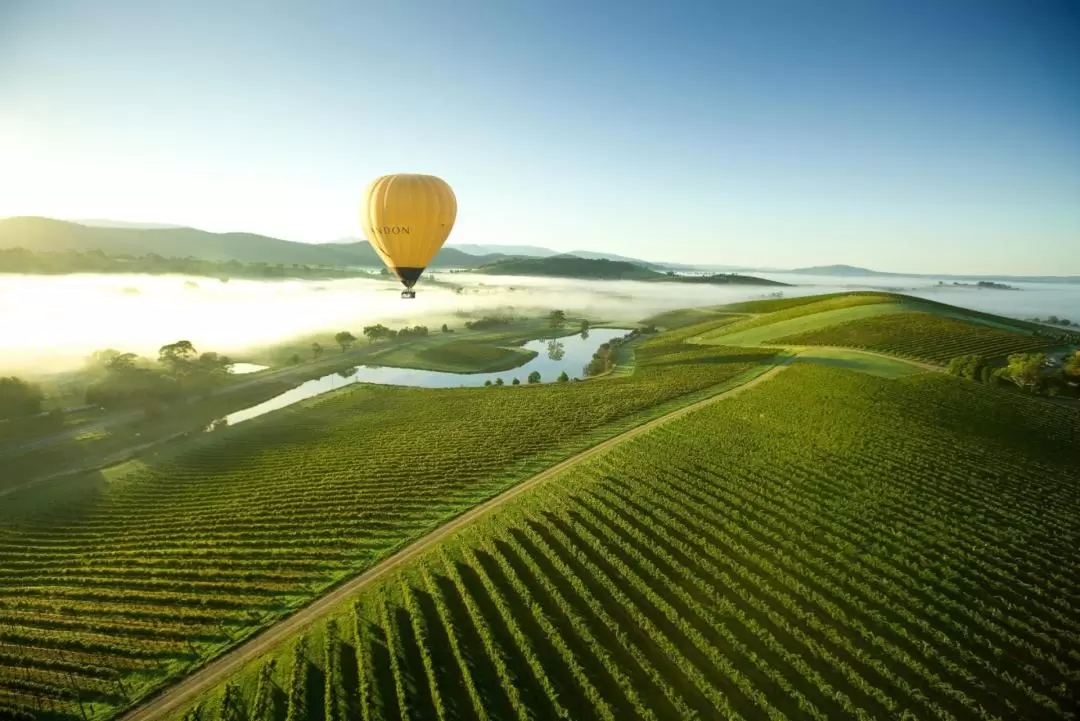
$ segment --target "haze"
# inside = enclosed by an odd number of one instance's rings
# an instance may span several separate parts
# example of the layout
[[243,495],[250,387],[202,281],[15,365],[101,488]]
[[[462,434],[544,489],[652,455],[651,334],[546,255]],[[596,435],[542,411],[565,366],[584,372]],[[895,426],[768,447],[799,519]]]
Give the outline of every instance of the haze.
[[1080,242],[1080,15],[1074,2],[1011,3],[982,0],[886,2],[525,3],[357,2],[253,3],[18,0],[0,3],[0,215],[147,220],[313,241],[359,235],[356,202],[368,180],[387,172],[430,172],[446,178],[458,192],[461,213],[451,243],[529,243],[561,249],[584,248],[658,260],[786,267],[841,263],[905,272],[1079,274]]
[[259,282],[174,276],[77,274],[60,276],[0,276],[0,374],[14,372],[33,375],[76,368],[94,351],[109,348],[155,356],[160,346],[181,339],[191,340],[199,349],[226,352],[242,360],[245,351],[317,332],[349,330],[358,335],[363,326],[379,322],[396,327],[420,323],[436,329],[443,322],[460,325],[465,319],[455,313],[484,314],[502,310],[531,315],[559,307],[598,319],[633,322],[659,312],[686,307],[715,305],[760,297],[777,291],[794,296],[861,288],[893,289],[961,306],[1018,317],[1057,315],[1080,319],[1080,286],[1041,283],[1013,284],[1025,290],[1016,292],[934,287],[935,280],[920,278],[838,278],[763,274],[776,280],[806,284],[794,287],[684,285],[622,281],[586,281],[556,278],[441,275],[466,288],[461,296],[448,287],[422,282],[415,301],[402,302],[397,282],[365,280]]

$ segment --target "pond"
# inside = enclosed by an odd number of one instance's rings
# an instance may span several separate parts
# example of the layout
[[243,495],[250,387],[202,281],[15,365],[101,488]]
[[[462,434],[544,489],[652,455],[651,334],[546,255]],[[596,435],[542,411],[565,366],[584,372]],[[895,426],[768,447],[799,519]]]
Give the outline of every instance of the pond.
[[238,375],[255,373],[264,370],[268,369],[268,366],[256,364],[240,362],[233,363],[228,366],[228,372],[234,375]]
[[628,330],[604,328],[591,330],[586,334],[578,334],[551,339],[528,341],[523,347],[537,352],[537,356],[527,363],[508,371],[488,373],[455,373],[393,367],[362,365],[305,382],[299,386],[254,406],[234,412],[215,424],[233,425],[332,390],[357,383],[369,383],[430,388],[477,387],[501,377],[507,385],[515,377],[525,384],[532,371],[540,372],[541,383],[554,382],[563,371],[572,378],[582,378],[586,366],[600,345],[613,339],[628,335]]

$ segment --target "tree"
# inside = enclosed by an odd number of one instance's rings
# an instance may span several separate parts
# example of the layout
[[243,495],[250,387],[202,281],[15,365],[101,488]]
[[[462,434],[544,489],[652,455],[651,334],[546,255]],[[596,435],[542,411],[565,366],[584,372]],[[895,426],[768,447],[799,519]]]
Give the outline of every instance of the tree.
[[1043,380],[1044,368],[1046,357],[1044,353],[1034,353],[1028,354],[1018,353],[1009,356],[1005,375],[1022,390],[1033,394],[1038,390]]
[[1071,357],[1067,359],[1063,365],[1061,373],[1062,381],[1066,389],[1066,392],[1072,395],[1080,396],[1080,350],[1077,350]]
[[104,367],[108,371],[121,371],[133,369],[136,361],[138,357],[133,353],[117,353],[106,362]]
[[349,349],[356,340],[355,336],[351,332],[345,331],[340,331],[335,336],[335,341],[341,348],[342,353]]
[[504,381],[501,377],[497,377],[495,380],[494,385],[497,386],[502,386],[504,385]]
[[566,313],[562,310],[552,310],[548,315],[550,327],[554,329],[564,327],[566,320]]
[[323,346],[318,342],[313,342],[311,347],[312,353],[314,359],[318,359],[322,355],[324,351]]
[[159,361],[168,368],[177,376],[186,375],[190,370],[190,364],[197,358],[197,351],[191,342],[186,340],[181,340],[162,346],[159,350]]
[[381,324],[376,324],[374,325],[364,327],[362,332],[364,336],[368,338],[370,344],[381,338],[387,337],[391,337],[394,335],[394,331]]
[[38,386],[14,376],[0,378],[0,418],[9,419],[34,415],[41,412],[44,395]]
[[588,320],[583,319],[580,324],[580,334],[582,339],[587,339],[589,336],[590,325]]
[[528,383],[532,384],[541,383],[541,375],[538,371],[534,371],[529,374],[528,379]]
[[295,364],[299,364],[301,361],[301,357],[298,353],[294,353],[290,358],[290,362],[295,365]]
[[448,325],[445,322],[441,327],[441,332],[444,333],[448,333],[449,331]]
[[1063,370],[1064,372],[1071,380],[1080,382],[1080,350],[1078,350],[1064,363]]
[[974,354],[965,355],[955,357],[948,363],[947,370],[948,373],[973,380],[980,380],[982,376],[982,372],[986,364],[986,360],[983,356]]
[[520,381],[518,378],[514,377],[512,380],[511,384],[515,386],[520,385]]
[[489,387],[493,385],[491,380],[490,379],[486,379],[488,380],[485,380],[484,385],[485,387]]
[[558,376],[557,381],[561,383],[569,382],[569,377],[565,370]]
[[550,360],[557,361],[562,360],[565,355],[565,344],[556,340],[552,340],[547,343],[547,356]]

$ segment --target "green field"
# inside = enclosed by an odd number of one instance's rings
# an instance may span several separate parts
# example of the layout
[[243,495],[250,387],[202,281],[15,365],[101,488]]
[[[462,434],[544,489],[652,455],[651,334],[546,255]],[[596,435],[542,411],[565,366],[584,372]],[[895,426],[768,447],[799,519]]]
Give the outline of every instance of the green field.
[[596,381],[505,388],[436,390],[357,386],[210,435],[186,452],[161,453],[113,472],[54,482],[6,497],[0,508],[0,702],[0,708],[42,710],[46,698],[60,718],[103,717],[316,596],[418,536],[567,455],[678,406],[716,392],[770,362],[774,351],[710,348],[683,344],[678,336],[658,336],[637,347],[635,373]]
[[792,309],[754,317],[736,323],[724,328],[704,334],[698,340],[703,343],[714,343],[722,345],[756,345],[774,342],[779,337],[828,327],[851,320],[869,318],[901,312],[906,309],[903,304],[884,301],[868,302],[862,298],[852,298],[857,302],[847,305],[840,301],[826,301],[819,304],[800,306]]
[[925,370],[907,361],[851,350],[836,348],[810,348],[799,352],[794,362],[801,364],[814,364],[847,369],[883,378],[898,378],[925,372]]
[[[976,354],[991,358],[1006,356],[1011,353],[1037,351],[1055,345],[1047,339],[925,312],[900,312],[895,314],[866,317],[773,338],[773,342],[783,345],[820,345],[862,348],[900,356],[916,358],[942,364],[959,355]],[[727,338],[728,342],[737,343],[733,334]]]
[[[645,320],[672,329],[619,347],[616,372],[584,382],[466,390],[354,385],[90,475],[60,479],[8,495],[0,502],[0,719],[17,711],[56,721],[108,719],[444,523],[558,461],[629,428],[753,378],[792,354],[754,344],[801,346],[791,365],[761,385],[630,440],[546,481],[382,577],[345,608],[241,670],[199,699],[198,721],[419,718],[981,718],[1069,718],[1080,694],[1080,418],[1073,408],[950,377],[889,354],[940,362],[962,353],[997,355],[1046,344],[1009,320],[888,293],[754,301],[738,308],[683,310]],[[541,321],[478,332],[441,334],[404,346],[374,344],[371,355],[411,354],[416,363],[497,364],[530,332],[549,332]]]
[[425,341],[391,349],[387,352],[378,354],[373,360],[381,365],[439,371],[464,373],[505,371],[521,366],[538,354],[520,347],[503,346],[469,340],[452,340],[440,339],[436,342]]
[[647,318],[641,321],[644,326],[652,325],[663,330],[678,328],[710,321],[717,321],[727,319],[728,322],[736,322],[743,318],[742,314],[730,313],[709,308],[688,308],[664,312]]
[[795,365],[753,390],[703,409],[580,464],[457,532],[438,546],[386,575],[327,623],[309,629],[303,647],[285,643],[199,699],[197,719],[559,718],[586,719],[776,718],[1073,719],[1080,686],[1080,495],[1080,419],[1071,411],[934,373],[890,381],[822,366]]

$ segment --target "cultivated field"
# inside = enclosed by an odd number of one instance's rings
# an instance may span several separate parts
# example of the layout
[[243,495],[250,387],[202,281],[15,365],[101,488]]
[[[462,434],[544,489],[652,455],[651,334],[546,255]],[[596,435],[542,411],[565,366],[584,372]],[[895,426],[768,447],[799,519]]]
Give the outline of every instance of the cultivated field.
[[104,717],[167,680],[182,676],[192,667],[461,512],[573,452],[666,411],[713,393],[769,362],[774,351],[700,348],[661,335],[637,348],[638,367],[632,375],[575,383],[481,389],[433,390],[359,386],[213,434],[183,454],[164,455],[103,475],[44,485],[5,498],[0,513],[0,706],[60,718]]
[[332,619],[248,667],[184,712],[189,719],[564,718],[780,718],[1073,719],[1080,688],[1080,466],[1080,422],[1075,413],[1031,399],[930,373],[891,381],[827,367],[795,365],[758,387],[626,442],[536,488],[385,577]]
[[849,321],[832,326],[777,338],[773,342],[783,345],[821,345],[859,348],[925,360],[943,365],[957,355],[978,354],[990,358],[1007,356],[1012,353],[1042,350],[1055,344],[1045,338],[964,321],[925,312],[904,312]]

